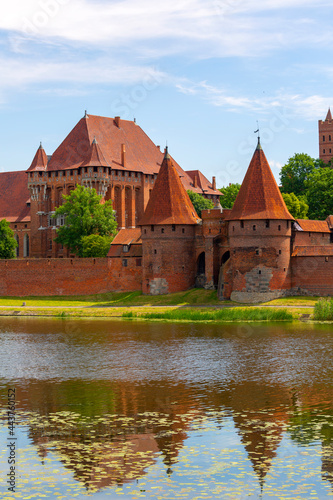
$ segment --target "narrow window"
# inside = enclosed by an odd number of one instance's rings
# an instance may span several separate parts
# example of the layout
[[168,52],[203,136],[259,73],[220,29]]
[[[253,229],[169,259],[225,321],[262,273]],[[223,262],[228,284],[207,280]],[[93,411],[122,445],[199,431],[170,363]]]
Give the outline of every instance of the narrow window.
[[172,225],[172,231],[176,231],[176,226],[174,225]]
[[258,274],[261,275],[261,270],[260,271],[259,269]]
[[151,230],[153,233],[154,229],[154,225],[151,225]]
[[235,226],[233,226],[233,231],[235,231]]
[[329,135],[329,141],[331,141],[331,135]]
[[281,225],[278,225],[278,231],[281,231]]
[[256,255],[259,255],[259,250],[256,250]]
[[157,250],[155,248],[154,250],[154,254],[157,254]]
[[281,255],[281,250],[279,250],[279,255]]
[[145,235],[147,231],[145,230],[147,229],[144,229],[144,233]]
[[323,153],[325,154],[325,149],[323,149]]
[[185,228],[182,228],[182,232],[184,235],[185,232]]
[[325,136],[323,134],[323,142],[325,142]]
[[127,267],[128,262],[127,259],[123,259],[122,261],[123,267]]
[[137,258],[136,261],[136,266],[139,267],[142,265],[142,259],[141,258]]
[[256,231],[256,225],[253,225],[253,231]]
[[164,233],[164,228],[161,228],[161,233]]
[[240,227],[243,228],[244,228],[244,221],[240,221]]
[[329,260],[328,255],[326,258],[325,256],[325,261],[328,262]]
[[270,221],[268,220],[266,220],[266,228],[269,228],[270,226]]
[[311,237],[311,232],[309,232],[309,237]]

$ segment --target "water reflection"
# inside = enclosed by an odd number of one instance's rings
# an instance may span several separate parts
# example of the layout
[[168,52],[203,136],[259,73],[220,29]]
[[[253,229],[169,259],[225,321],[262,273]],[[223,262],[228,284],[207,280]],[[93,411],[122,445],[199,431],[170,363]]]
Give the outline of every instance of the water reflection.
[[[290,445],[296,446],[305,461],[311,456],[311,446],[320,450],[322,484],[333,484],[333,424],[331,361],[333,336],[327,327],[268,325],[240,327],[232,325],[221,326],[118,323],[103,322],[17,321],[4,323],[0,339],[1,367],[1,395],[4,406],[7,388],[14,385],[17,392],[17,408],[27,426],[29,439],[37,449],[40,462],[44,464],[49,456],[56,456],[79,484],[91,492],[116,486],[135,484],[160,464],[160,473],[181,485],[178,471],[187,468],[189,443],[204,447],[199,460],[201,468],[210,463],[204,453],[220,456],[229,439],[236,449],[230,455],[239,485],[244,488],[247,463],[235,459],[242,453],[236,446],[239,442],[256,477],[259,491],[269,494],[273,477],[280,488],[290,467]],[[225,499],[232,488],[232,471],[225,468]],[[318,474],[314,473],[320,499],[329,494],[329,490],[320,490]],[[7,359],[17,362],[18,370]],[[215,478],[214,471],[208,477]],[[196,498],[189,494],[184,498]]]

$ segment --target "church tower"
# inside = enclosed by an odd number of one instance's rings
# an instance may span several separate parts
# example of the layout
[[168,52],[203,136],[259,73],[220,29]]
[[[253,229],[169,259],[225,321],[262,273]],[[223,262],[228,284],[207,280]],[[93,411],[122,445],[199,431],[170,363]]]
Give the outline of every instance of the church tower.
[[329,108],[325,121],[319,120],[318,124],[319,132],[319,158],[327,164],[333,157],[333,123],[331,111]]
[[230,298],[235,301],[252,303],[270,300],[284,295],[291,286],[291,269],[290,265],[291,251],[291,236],[293,219],[286,206],[258,138],[258,144],[233,207],[227,219],[229,221],[228,234],[230,253],[230,257],[224,268],[224,298]]
[[186,290],[194,286],[196,270],[195,251],[195,228],[200,221],[191,202],[166,148],[165,155],[143,217],[139,223],[142,229],[142,250],[143,254],[142,263],[142,293],[153,295],[176,292]]

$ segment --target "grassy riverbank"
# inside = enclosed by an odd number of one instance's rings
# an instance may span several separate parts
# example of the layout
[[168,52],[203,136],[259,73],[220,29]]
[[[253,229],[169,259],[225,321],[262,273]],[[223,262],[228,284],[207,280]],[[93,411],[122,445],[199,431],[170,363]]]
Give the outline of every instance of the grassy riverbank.
[[198,289],[192,289],[188,291],[166,295],[152,296],[141,295],[141,292],[111,293],[87,296],[37,297],[0,297],[0,315],[7,316],[48,316],[60,318],[115,318],[124,319],[135,318],[149,320],[156,319],[174,321],[178,320],[185,321],[284,321],[294,319],[312,319],[314,308],[319,299],[314,297],[294,297],[278,299],[265,304],[251,305],[237,304],[230,301],[218,301],[216,291]]

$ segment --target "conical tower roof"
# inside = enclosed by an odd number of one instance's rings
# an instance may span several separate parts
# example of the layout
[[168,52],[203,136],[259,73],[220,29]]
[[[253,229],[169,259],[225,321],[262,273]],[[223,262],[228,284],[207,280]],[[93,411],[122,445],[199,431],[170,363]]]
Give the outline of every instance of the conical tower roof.
[[109,164],[105,158],[101,149],[95,138],[94,139],[85,158],[81,164],[81,167],[98,166],[109,166]]
[[328,111],[325,121],[327,121],[332,120],[332,116],[330,108],[329,107]]
[[165,155],[143,217],[138,225],[187,224],[197,224],[199,219],[187,193],[185,190],[167,149]]
[[40,146],[37,151],[33,160],[32,163],[27,171],[43,171],[46,169],[48,160],[44,149],[41,143]]
[[271,219],[294,220],[287,208],[283,199],[280,191],[260,144],[260,140],[258,138],[258,144],[251,161],[236,200],[227,220],[252,220]]

